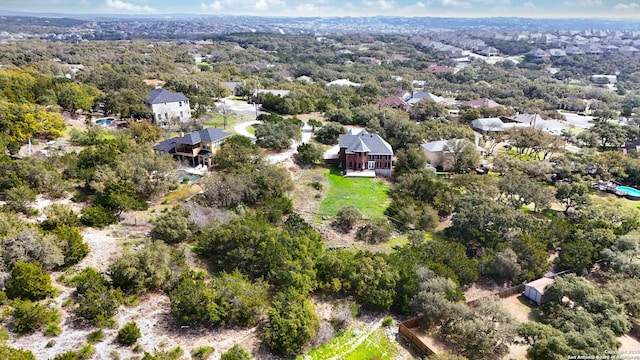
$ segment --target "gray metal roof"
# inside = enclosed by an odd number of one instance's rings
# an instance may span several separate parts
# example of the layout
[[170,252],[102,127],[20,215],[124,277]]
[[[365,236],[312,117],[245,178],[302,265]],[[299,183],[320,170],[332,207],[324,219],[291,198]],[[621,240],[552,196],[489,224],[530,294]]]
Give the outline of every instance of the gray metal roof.
[[231,136],[232,135],[218,128],[210,127],[199,131],[187,134],[181,137],[175,137],[161,142],[153,147],[154,150],[157,150],[170,153],[175,152],[175,144],[183,144],[194,145],[204,141],[205,142],[214,142],[219,141]]
[[157,88],[149,92],[148,99],[148,104],[170,103],[184,101],[189,101],[182,92],[175,93],[161,88]]
[[[371,134],[364,130],[357,132],[352,130],[339,136],[339,148],[346,148],[346,153],[363,152],[368,152],[372,155],[393,155],[393,150],[390,144],[388,143],[377,134]],[[359,149],[366,149],[364,150],[357,150]]]

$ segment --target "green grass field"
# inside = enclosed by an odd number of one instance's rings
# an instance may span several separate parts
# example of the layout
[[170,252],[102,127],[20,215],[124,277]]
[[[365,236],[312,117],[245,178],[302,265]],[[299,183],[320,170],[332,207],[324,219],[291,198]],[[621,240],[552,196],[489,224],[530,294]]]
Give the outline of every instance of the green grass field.
[[321,216],[335,216],[340,209],[347,206],[355,206],[366,218],[373,219],[381,217],[389,201],[389,190],[387,185],[377,179],[369,178],[348,178],[341,176],[337,168],[332,168],[331,171],[325,174],[328,182],[328,191],[326,196],[321,202],[317,211]]
[[318,360],[336,357],[340,359],[349,360],[372,359],[386,360],[391,359],[397,354],[398,350],[397,345],[385,334],[383,329],[378,329],[372,333],[357,346],[354,345],[358,339],[353,330],[348,330],[337,336],[331,341],[311,350],[308,354],[297,357],[296,360]]
[[[235,114],[227,116],[227,120],[226,131],[233,131],[233,126],[239,123],[253,120],[253,118],[249,116],[245,115],[240,115]],[[208,121],[204,123],[205,127],[211,127],[224,128],[224,117],[220,114],[211,114],[212,118]]]

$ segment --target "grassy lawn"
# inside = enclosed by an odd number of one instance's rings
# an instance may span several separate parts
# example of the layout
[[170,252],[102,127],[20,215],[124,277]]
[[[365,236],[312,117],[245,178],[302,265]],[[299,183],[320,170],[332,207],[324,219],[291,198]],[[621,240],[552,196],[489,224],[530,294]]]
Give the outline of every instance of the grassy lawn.
[[297,357],[297,360],[317,360],[335,357],[346,360],[375,359],[383,360],[392,359],[398,352],[397,345],[385,334],[383,329],[378,329],[367,337],[361,344],[354,348],[354,342],[357,341],[357,336],[353,330],[348,330],[337,336],[333,340],[318,347],[312,350],[308,354]]
[[255,128],[253,125],[251,126],[246,127],[247,132],[250,134],[255,136]]
[[381,217],[389,200],[389,190],[387,185],[377,179],[369,178],[348,178],[341,176],[337,168],[333,168],[325,174],[328,184],[328,189],[326,197],[321,202],[317,211],[320,216],[335,216],[340,209],[346,206],[353,206],[359,210],[366,218],[373,219]]
[[[239,114],[235,114],[227,116],[227,120],[226,131],[232,131],[234,125],[239,123],[253,120],[254,118],[246,115]],[[211,114],[212,118],[203,125],[206,127],[212,127],[223,128],[224,124],[224,117],[220,114]]]

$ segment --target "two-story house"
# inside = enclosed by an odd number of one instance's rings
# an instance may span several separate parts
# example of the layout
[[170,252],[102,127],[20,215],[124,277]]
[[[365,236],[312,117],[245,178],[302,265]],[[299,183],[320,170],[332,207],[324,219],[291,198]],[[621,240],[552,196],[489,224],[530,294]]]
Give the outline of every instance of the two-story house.
[[178,161],[186,161],[192,166],[204,165],[211,168],[214,162],[214,155],[226,139],[232,135],[217,128],[206,128],[199,131],[166,140],[159,143],[153,147],[154,151],[173,155]]
[[392,164],[393,150],[390,144],[376,134],[371,134],[364,130],[359,131],[351,129],[345,134],[339,135],[339,146],[338,163],[339,167],[345,170],[347,175],[353,171],[373,171],[376,175],[380,175],[390,177],[392,170]]
[[175,93],[161,88],[157,88],[149,92],[147,102],[153,114],[154,123],[161,125],[165,125],[177,121],[182,122],[191,119],[191,113],[189,100],[182,92]]

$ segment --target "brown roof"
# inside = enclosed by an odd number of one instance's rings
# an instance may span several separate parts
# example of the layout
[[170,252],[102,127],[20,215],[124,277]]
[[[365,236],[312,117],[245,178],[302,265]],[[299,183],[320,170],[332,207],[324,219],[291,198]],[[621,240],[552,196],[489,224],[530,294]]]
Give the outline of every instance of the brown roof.
[[447,66],[431,65],[426,70],[426,71],[434,73],[446,73],[453,72],[453,69]]
[[482,99],[477,99],[471,100],[461,103],[462,106],[468,106],[473,108],[486,107],[492,108],[497,107],[503,107],[503,105],[499,104],[496,102],[490,99],[486,98]]
[[411,110],[411,105],[409,104],[401,98],[397,96],[391,96],[382,100],[377,104],[380,106],[386,106],[394,108],[401,109],[405,111],[407,111]]

